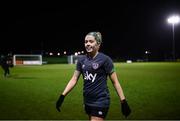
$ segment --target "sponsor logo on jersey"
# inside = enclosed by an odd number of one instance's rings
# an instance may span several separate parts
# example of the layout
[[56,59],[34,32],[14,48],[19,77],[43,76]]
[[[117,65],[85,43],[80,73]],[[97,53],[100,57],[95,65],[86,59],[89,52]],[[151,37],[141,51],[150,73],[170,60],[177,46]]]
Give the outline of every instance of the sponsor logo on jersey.
[[95,81],[97,74],[95,73],[94,75],[90,73],[89,73],[87,70],[85,74],[84,72],[84,78],[85,80],[89,80],[93,82]]
[[92,63],[92,65],[93,69],[97,69],[99,66],[99,64],[97,63]]

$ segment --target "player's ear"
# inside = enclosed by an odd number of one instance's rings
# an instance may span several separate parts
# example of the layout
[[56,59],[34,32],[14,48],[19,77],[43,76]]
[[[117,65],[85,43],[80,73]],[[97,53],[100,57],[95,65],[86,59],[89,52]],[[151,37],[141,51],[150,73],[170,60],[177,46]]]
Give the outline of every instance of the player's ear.
[[101,44],[97,44],[98,50],[100,49]]

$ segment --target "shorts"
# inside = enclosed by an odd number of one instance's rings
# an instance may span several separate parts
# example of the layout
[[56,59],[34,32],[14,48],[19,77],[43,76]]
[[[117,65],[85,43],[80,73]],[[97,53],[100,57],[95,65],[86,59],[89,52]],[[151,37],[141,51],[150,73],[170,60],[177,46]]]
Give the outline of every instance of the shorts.
[[85,105],[85,111],[88,115],[93,116],[104,118],[105,118],[108,112],[109,108],[109,107],[104,108],[102,107],[96,107]]

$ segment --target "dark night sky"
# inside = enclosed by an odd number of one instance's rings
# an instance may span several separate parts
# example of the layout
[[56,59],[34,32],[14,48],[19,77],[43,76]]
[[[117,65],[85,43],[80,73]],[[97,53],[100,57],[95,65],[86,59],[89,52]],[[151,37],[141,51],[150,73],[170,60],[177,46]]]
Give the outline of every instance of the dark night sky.
[[[174,0],[164,1],[153,0],[135,1],[120,2],[106,1],[101,2],[95,1],[74,2],[70,1],[55,3],[51,2],[45,3],[7,3],[1,4],[1,36],[0,53],[10,52],[15,53],[25,53],[34,52],[42,49],[46,51],[62,51],[66,50],[70,53],[80,50],[84,50],[84,36],[90,31],[101,31],[103,38],[103,42],[101,51],[109,55],[114,58],[143,58],[145,50],[149,50],[152,58],[161,59],[169,58],[172,52],[172,26],[168,24],[166,20],[169,15],[176,13],[180,13],[180,2]],[[176,54],[180,59],[180,25],[176,25],[175,28]]]

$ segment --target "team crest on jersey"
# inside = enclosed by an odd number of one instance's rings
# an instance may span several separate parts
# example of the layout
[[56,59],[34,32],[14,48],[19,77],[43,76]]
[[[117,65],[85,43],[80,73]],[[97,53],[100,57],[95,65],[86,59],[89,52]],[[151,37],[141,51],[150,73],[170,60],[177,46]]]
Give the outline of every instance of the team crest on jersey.
[[99,66],[99,64],[97,63],[92,63],[92,65],[93,69],[97,69]]

